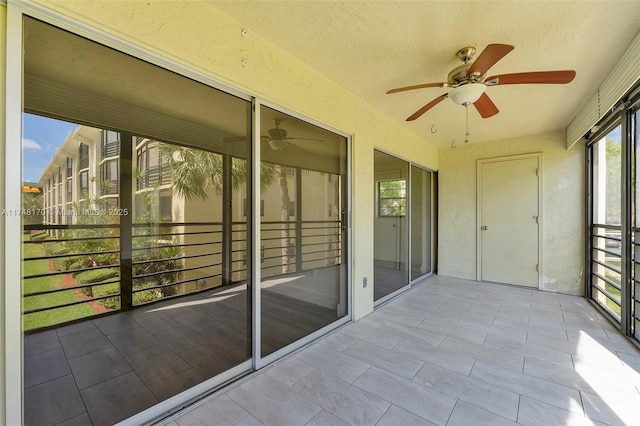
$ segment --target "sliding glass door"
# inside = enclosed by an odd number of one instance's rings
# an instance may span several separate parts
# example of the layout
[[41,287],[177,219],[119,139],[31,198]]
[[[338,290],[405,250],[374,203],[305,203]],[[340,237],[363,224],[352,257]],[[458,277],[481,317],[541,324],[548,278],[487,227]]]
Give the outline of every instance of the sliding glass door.
[[326,326],[347,315],[346,213],[346,190],[347,151],[346,138],[263,105],[260,111],[262,135],[261,152],[261,185],[260,192],[261,216],[261,284],[261,355],[266,356]]
[[640,223],[638,207],[640,200],[640,141],[639,118],[640,96],[636,95],[623,107],[605,119],[600,130],[591,136],[587,145],[587,222],[588,226],[587,243],[587,264],[588,276],[586,293],[625,335],[638,339],[640,319]]
[[375,197],[374,240],[374,301],[381,301],[406,287],[412,282],[432,272],[433,240],[432,236],[433,222],[433,177],[431,172],[388,154],[375,150],[374,155],[374,183]]
[[[261,107],[256,115],[251,96],[227,93],[31,18],[24,18],[24,76],[22,210],[22,325],[24,353],[24,424],[114,424],[153,407],[161,414],[263,364],[261,357],[282,355],[311,335],[327,331],[349,315],[347,244],[347,138],[271,108]],[[252,170],[257,151],[261,151],[261,166]],[[260,173],[261,188],[253,188],[255,174]],[[262,137],[251,140],[256,125]],[[260,223],[260,236],[251,232]],[[252,208],[260,197],[259,212]],[[259,270],[250,268],[258,260]]]
[[411,258],[410,279],[413,281],[423,276],[432,272],[432,252],[433,248],[432,227],[432,205],[433,201],[432,176],[432,172],[426,170],[412,164],[410,168],[411,177],[410,182],[411,242]]

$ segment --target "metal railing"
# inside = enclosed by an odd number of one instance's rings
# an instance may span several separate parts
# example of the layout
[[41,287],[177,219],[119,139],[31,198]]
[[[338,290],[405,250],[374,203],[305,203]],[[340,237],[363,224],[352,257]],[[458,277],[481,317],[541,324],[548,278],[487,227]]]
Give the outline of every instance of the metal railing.
[[101,148],[101,153],[102,159],[119,156],[120,152],[120,141],[107,142],[107,143],[103,142]]
[[157,185],[167,185],[171,183],[171,177],[172,179],[171,171],[167,169],[162,167],[162,163],[160,165],[147,168],[137,180],[137,190],[155,187]]
[[[188,294],[231,283],[241,282],[247,278],[247,227],[245,222],[233,222],[229,231],[221,222],[161,223],[135,223],[125,234],[117,222],[97,224],[38,225],[26,225],[23,243],[23,317],[26,330],[34,330]],[[342,256],[342,225],[340,221],[262,222],[261,253],[262,277],[268,277],[340,264]],[[122,258],[122,245],[126,235],[130,235],[130,259]]]
[[591,278],[590,282],[592,299],[598,303],[613,319],[620,323],[621,319],[621,278],[622,274],[621,265],[621,226],[600,224],[593,224],[591,228]]

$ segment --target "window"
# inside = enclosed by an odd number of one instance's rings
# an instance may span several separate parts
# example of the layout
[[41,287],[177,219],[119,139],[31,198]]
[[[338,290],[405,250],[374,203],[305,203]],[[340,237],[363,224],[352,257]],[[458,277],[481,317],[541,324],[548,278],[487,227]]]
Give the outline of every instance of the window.
[[159,192],[159,204],[160,222],[172,222],[172,208],[173,206],[172,201],[173,199],[171,189],[164,189]]
[[67,157],[66,164],[66,177],[68,178],[72,177],[73,171],[73,160],[71,157]]
[[72,179],[67,179],[67,186],[66,191],[67,189],[66,200],[67,202],[71,202],[73,201],[72,188],[73,183]]
[[378,197],[378,216],[383,217],[406,216],[406,179],[397,179],[391,180],[379,181],[377,189]]
[[85,144],[81,143],[79,147],[79,169],[84,169],[89,167],[89,146]]
[[103,159],[105,158],[118,156],[120,152],[120,137],[119,133],[113,131],[105,130],[102,132],[101,149],[101,154]]
[[105,161],[101,165],[101,189],[102,195],[109,195],[118,194],[118,159]]
[[80,175],[79,183],[80,187],[79,188],[80,196],[83,197],[87,197],[89,194],[89,192],[88,171],[84,170],[86,171],[81,172]]

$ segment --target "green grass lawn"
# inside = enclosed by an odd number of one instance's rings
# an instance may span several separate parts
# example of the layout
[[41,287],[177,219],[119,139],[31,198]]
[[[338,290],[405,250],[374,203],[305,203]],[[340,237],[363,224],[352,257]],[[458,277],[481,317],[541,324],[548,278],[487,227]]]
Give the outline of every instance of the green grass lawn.
[[[23,315],[23,326],[25,330],[42,327],[89,316],[94,315],[95,311],[85,303],[72,306]],[[23,310],[26,310],[49,306],[56,306],[81,300],[73,291],[69,290],[61,292],[36,296],[23,297]],[[23,279],[23,294],[31,292],[61,288],[63,284],[63,275],[28,279]],[[37,260],[35,261],[23,261],[23,276],[49,272],[48,260]],[[44,243],[36,244],[23,244],[23,259],[25,258],[45,256]],[[29,236],[25,235],[22,241],[29,241]]]

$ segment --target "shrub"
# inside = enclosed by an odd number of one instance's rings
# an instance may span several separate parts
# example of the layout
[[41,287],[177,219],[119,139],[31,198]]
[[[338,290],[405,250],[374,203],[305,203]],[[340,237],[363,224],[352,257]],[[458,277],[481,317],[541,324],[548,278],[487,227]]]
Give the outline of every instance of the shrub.
[[[114,294],[118,294],[120,290],[119,287],[119,283],[112,283],[114,284],[100,285],[92,287],[93,291],[93,297],[102,297]],[[97,301],[104,306],[109,309],[118,309],[120,306],[119,297],[111,297]]]
[[[67,270],[72,271],[80,269],[87,267],[86,262],[87,261],[83,262],[82,260],[76,260],[69,264],[69,265]],[[76,272],[75,271],[74,276],[78,276],[77,275],[82,272]]]
[[56,270],[59,271],[65,271],[69,270],[69,266],[72,261],[72,258],[68,257],[65,257],[61,258],[57,258],[53,259],[53,264]]
[[45,245],[45,249],[47,254],[52,255],[56,255],[68,253],[69,249],[66,245],[66,244],[58,242],[46,242]]
[[[76,274],[76,281],[79,285],[99,283],[106,281],[117,276],[121,273],[116,269],[110,269],[92,269]],[[95,293],[102,287],[118,286],[118,283],[110,284],[102,286],[97,286],[85,287],[80,289],[83,293],[90,297],[96,297],[105,296],[105,294],[99,295]],[[103,300],[98,301],[107,307],[104,302],[110,299]],[[113,293],[106,293],[111,294]]]
[[76,280],[78,284],[84,284],[97,283],[105,281],[111,278],[118,277],[119,273],[118,269],[109,268],[107,269],[95,269],[82,272],[76,275]]
[[47,233],[44,231],[32,231],[32,232],[30,235],[30,239],[33,241],[42,241],[46,239],[47,237]]

